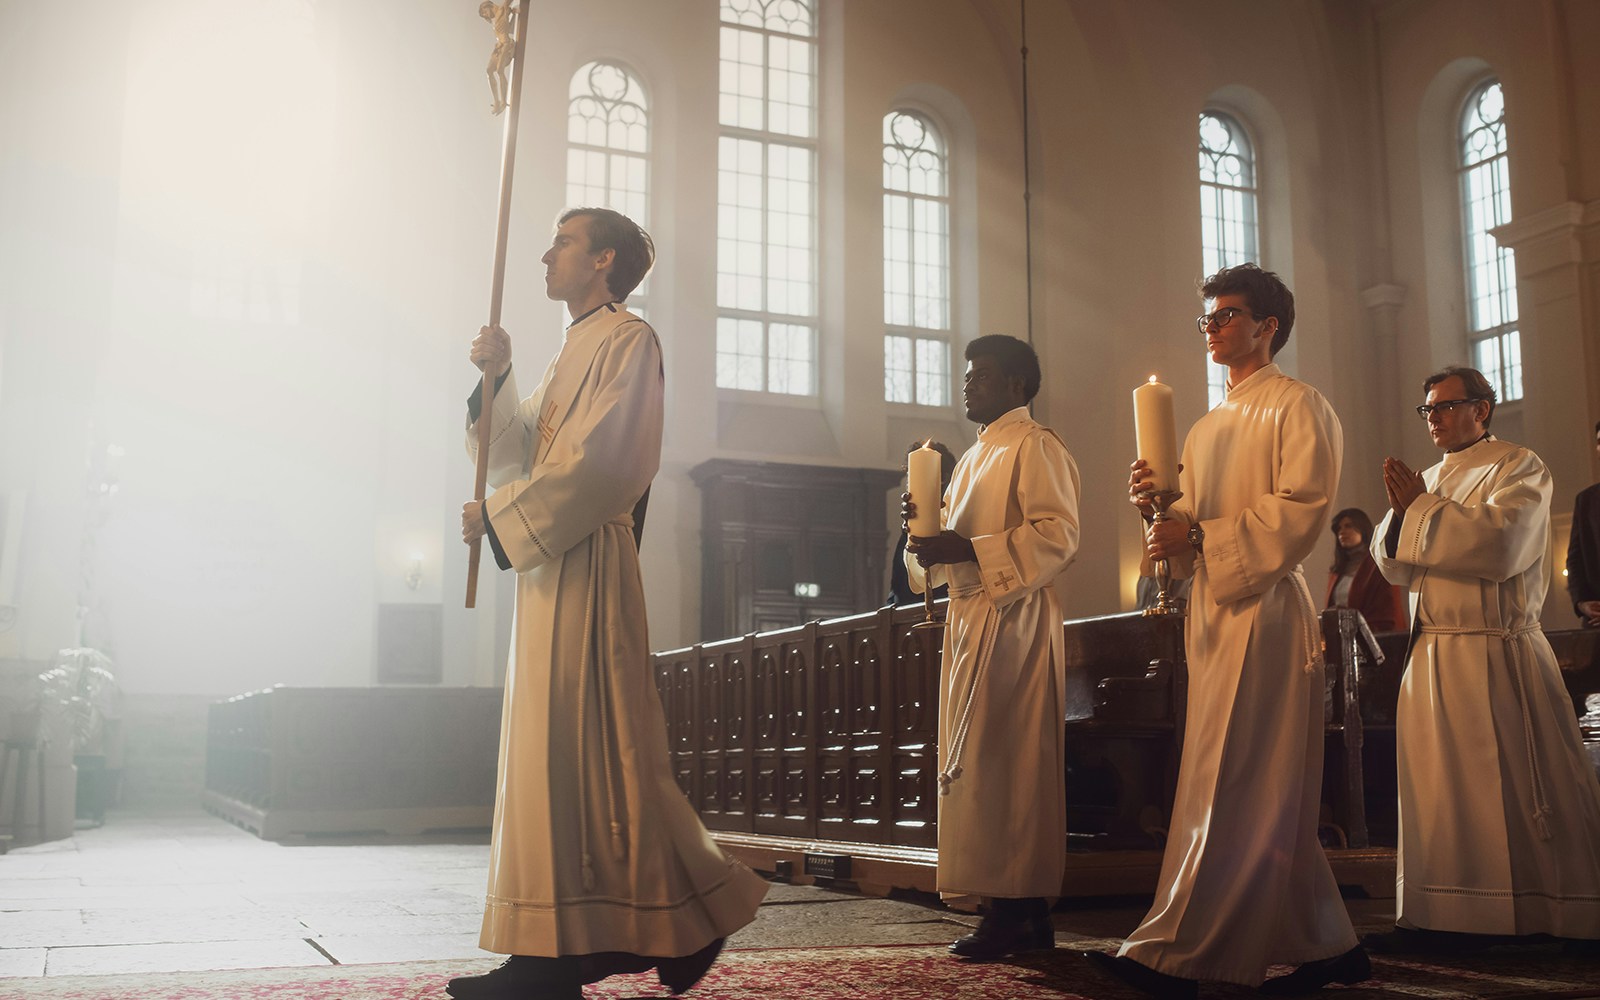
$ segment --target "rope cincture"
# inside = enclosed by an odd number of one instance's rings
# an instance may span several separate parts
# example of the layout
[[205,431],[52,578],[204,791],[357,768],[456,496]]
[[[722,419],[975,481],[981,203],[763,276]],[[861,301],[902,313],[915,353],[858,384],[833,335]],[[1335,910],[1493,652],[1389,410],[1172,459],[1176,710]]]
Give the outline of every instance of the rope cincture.
[[[991,607],[986,615],[983,634],[980,642],[977,662],[956,730],[951,740],[949,763],[946,769],[940,771],[937,776],[940,796],[947,795],[951,784],[961,776],[963,771],[960,761],[972,720],[976,695],[993,653],[993,649],[998,637],[1000,615],[999,610]],[[951,595],[952,599],[958,595],[952,590]]]
[[1308,657],[1302,668],[1305,673],[1311,673],[1325,665],[1320,638],[1317,634],[1317,617],[1310,593],[1299,565],[1289,575],[1291,587],[1297,597],[1302,613],[1303,636],[1308,652]]
[[1419,629],[1422,633],[1440,635],[1479,635],[1501,639],[1509,647],[1514,684],[1524,727],[1524,741],[1528,767],[1533,788],[1534,808],[1531,815],[1536,833],[1542,841],[1552,839],[1547,818],[1552,812],[1548,804],[1542,775],[1537,759],[1530,713],[1523,674],[1523,662],[1518,639],[1541,629],[1540,625],[1536,623],[1513,628],[1472,628],[1452,626],[1420,625]]

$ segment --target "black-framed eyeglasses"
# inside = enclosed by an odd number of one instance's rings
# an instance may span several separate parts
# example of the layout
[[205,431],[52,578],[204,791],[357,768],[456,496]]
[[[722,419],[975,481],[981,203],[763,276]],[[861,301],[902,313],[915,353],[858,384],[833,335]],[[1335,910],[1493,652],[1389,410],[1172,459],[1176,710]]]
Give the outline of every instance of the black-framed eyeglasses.
[[1462,398],[1464,399],[1442,400],[1435,403],[1418,405],[1415,410],[1422,419],[1427,420],[1432,412],[1439,411],[1443,413],[1448,413],[1459,405],[1478,402],[1479,400],[1472,398]]
[[1256,320],[1263,318],[1249,310],[1233,307],[1225,307],[1214,312],[1196,317],[1197,327],[1202,334],[1206,334],[1214,323],[1218,330],[1228,327],[1238,315],[1245,314]]

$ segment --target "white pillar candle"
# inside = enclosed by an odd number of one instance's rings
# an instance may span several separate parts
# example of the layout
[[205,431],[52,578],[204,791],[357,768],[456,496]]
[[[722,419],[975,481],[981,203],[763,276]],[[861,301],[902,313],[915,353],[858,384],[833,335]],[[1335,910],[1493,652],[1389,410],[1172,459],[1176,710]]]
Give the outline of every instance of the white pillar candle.
[[1172,389],[1151,375],[1147,383],[1141,384],[1133,392],[1137,456],[1147,462],[1152,473],[1150,488],[1159,491],[1176,490],[1178,481],[1178,459]]
[[917,509],[916,515],[909,522],[909,535],[916,537],[931,537],[940,534],[940,507],[942,500],[941,454],[926,444],[910,452],[907,457],[908,491]]

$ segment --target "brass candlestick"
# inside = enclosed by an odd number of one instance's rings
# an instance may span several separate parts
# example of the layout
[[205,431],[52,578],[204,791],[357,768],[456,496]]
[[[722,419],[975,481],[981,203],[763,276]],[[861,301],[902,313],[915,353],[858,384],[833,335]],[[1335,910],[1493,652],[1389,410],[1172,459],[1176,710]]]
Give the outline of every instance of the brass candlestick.
[[909,627],[913,630],[924,629],[941,629],[945,627],[945,620],[935,617],[934,613],[932,591],[934,587],[931,580],[931,571],[925,570],[924,581],[924,599],[925,617],[923,621],[915,623]]
[[[1156,604],[1144,610],[1143,615],[1148,616],[1185,614],[1185,603],[1184,599],[1168,596],[1172,580],[1169,561],[1164,558],[1154,561],[1158,591]],[[1184,495],[1178,490],[1151,490],[1140,493],[1141,499],[1149,499],[1155,511],[1151,525],[1168,521],[1167,509]]]

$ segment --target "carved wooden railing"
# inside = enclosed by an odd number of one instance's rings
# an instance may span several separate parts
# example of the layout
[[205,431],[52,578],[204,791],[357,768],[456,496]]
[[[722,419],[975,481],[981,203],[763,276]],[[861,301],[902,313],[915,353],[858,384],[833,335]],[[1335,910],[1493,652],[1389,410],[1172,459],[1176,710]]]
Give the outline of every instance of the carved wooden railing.
[[652,664],[667,720],[670,751],[677,779],[710,830],[926,848],[935,846],[937,689],[942,632],[909,628],[923,617],[921,608],[890,609],[657,653]]

